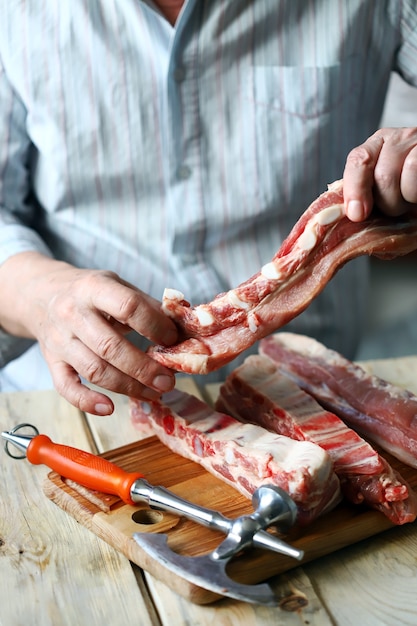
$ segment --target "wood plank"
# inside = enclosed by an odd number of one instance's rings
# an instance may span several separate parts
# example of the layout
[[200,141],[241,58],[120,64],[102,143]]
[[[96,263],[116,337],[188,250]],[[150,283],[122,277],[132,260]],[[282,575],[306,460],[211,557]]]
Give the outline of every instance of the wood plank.
[[[142,624],[148,626],[157,623],[154,614],[150,613],[146,597],[142,600],[136,579],[128,561],[118,552],[81,526],[46,499],[42,491],[42,484],[48,471],[45,467],[32,465],[25,460],[18,461],[9,458],[3,453],[0,466],[1,495],[0,512],[0,623],[5,626],[28,624],[32,626],[80,625],[102,626],[103,622],[118,626],[137,622],[139,615]],[[29,421],[56,440],[90,450],[90,438],[83,415],[53,391],[9,394],[0,394],[0,430],[9,430],[18,423]]]
[[[303,625],[316,626],[335,626],[335,622],[329,616],[324,604],[322,604],[310,580],[304,573],[302,568],[297,568],[290,573],[278,577],[270,582],[281,602],[281,607],[265,607],[239,602],[226,598],[214,604],[201,606],[192,604],[155,578],[150,577],[149,586],[155,600],[155,604],[163,624],[167,626],[189,624],[197,624],[201,626],[232,626],[236,625],[271,626],[299,626]],[[342,626],[359,626],[360,622],[344,622]],[[304,605],[300,606],[301,599]]]
[[415,626],[417,611],[416,580],[417,528],[415,523],[393,529],[330,556],[309,564],[304,569],[309,578],[314,581],[315,588],[322,601],[333,617],[335,623],[344,626],[373,626],[377,625],[390,626]]

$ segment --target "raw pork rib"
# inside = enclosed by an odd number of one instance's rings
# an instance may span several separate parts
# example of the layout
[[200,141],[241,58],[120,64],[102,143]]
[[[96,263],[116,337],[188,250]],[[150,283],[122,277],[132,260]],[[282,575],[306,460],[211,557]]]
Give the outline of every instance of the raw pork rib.
[[232,372],[221,387],[216,409],[230,414],[242,421],[257,424],[272,431],[303,441],[310,441],[319,445],[328,452],[334,464],[334,469],[340,480],[343,493],[353,503],[365,502],[371,507],[381,511],[396,525],[414,521],[417,515],[417,496],[407,484],[371,446],[334,414],[323,409],[314,398],[298,387],[296,383],[280,372],[277,365],[267,357],[254,355],[247,358],[242,365]]
[[319,196],[300,218],[272,260],[255,275],[234,289],[217,296],[212,302],[191,307],[181,292],[166,288],[163,299],[163,310],[175,320],[180,331],[180,342],[171,347],[153,346],[148,350],[157,361],[173,369],[196,374],[204,374],[215,370],[229,362],[257,341],[280,328],[303,311],[322,290],[339,268],[352,258],[366,254],[388,259],[408,253],[417,248],[417,216],[410,217],[389,218],[375,215],[363,223],[354,223],[344,216],[342,180],[329,185],[328,191]]
[[369,375],[358,365],[351,362],[338,353],[329,349],[314,339],[298,334],[281,332],[262,340],[259,347],[260,352],[276,362],[280,370],[292,378],[301,387],[316,398],[321,405],[334,412],[353,428],[408,465],[417,468],[417,397],[409,392],[375,376]]
[[259,485],[269,483],[280,486],[294,499],[298,509],[298,522],[303,526],[335,506],[341,499],[340,483],[333,469],[333,464],[328,454],[321,448],[309,442],[298,442],[286,437],[271,433],[258,426],[240,423],[230,416],[215,411],[208,405],[194,396],[175,389],[163,396],[161,402],[154,401],[149,403],[133,399],[130,400],[132,422],[139,427],[150,424],[152,431],[168,447],[176,453],[197,462],[214,475],[233,486],[249,498]]

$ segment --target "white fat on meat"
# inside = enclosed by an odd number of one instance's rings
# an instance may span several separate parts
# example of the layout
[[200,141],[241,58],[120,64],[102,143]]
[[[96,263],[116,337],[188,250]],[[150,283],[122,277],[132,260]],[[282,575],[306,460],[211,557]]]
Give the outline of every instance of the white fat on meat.
[[322,210],[318,213],[314,219],[319,225],[323,226],[333,224],[339,221],[339,220],[343,215],[343,204],[336,204]]
[[249,303],[242,300],[238,295],[235,290],[229,290],[231,291],[227,292],[226,297],[227,301],[233,306],[239,309],[247,310],[251,307]]
[[200,305],[195,308],[195,312],[198,320],[200,324],[202,327],[209,326],[213,323],[214,319],[213,315],[207,307],[203,305]]
[[330,225],[338,222],[343,216],[343,204],[336,204],[322,210],[311,219],[304,231],[298,238],[296,244],[299,249],[304,252],[308,252],[314,248],[320,240],[318,229],[321,227]]
[[180,301],[184,300],[184,294],[178,290],[170,288],[165,288],[163,295],[163,299],[175,301]]
[[264,265],[261,269],[261,275],[265,278],[269,280],[282,280],[285,275],[280,267],[279,260],[275,260],[277,261],[272,261]]

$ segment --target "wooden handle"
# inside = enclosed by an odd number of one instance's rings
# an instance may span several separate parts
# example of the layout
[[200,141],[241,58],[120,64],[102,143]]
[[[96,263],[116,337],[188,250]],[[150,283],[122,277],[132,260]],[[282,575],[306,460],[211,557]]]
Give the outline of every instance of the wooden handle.
[[38,435],[33,438],[27,449],[27,458],[33,464],[44,464],[64,477],[72,480],[90,489],[119,496],[125,503],[134,504],[131,498],[131,487],[136,480],[144,476],[140,473],[130,473],[123,470],[116,465],[102,458],[87,452],[68,446],[56,444],[46,435]]

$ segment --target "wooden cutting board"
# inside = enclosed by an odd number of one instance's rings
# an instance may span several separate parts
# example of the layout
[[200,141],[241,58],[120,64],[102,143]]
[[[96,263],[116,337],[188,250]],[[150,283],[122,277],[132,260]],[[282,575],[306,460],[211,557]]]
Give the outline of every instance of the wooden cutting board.
[[[181,554],[194,556],[208,553],[216,547],[225,536],[220,533],[167,513],[150,510],[146,505],[130,506],[124,504],[118,498],[90,491],[68,482],[52,471],[45,480],[44,489],[46,495],[74,518],[139,566],[164,582],[176,592],[194,603],[205,604],[215,601],[219,596],[184,580],[168,571],[163,564],[150,559],[136,543],[132,537],[135,532],[156,532],[167,533],[170,547]],[[195,503],[221,511],[225,515],[232,518],[253,511],[250,501],[229,486],[214,477],[198,465],[173,453],[153,437],[107,452],[103,456],[128,471],[139,471],[145,473],[147,480],[154,485],[162,485]],[[293,528],[284,539],[305,551],[304,563],[313,560],[393,527],[392,523],[379,512],[342,502],[336,509],[303,530]],[[301,562],[278,554],[254,549],[231,560],[227,573],[241,583],[257,583],[297,566]],[[387,459],[409,482],[413,489],[417,490],[417,471],[384,454]]]

